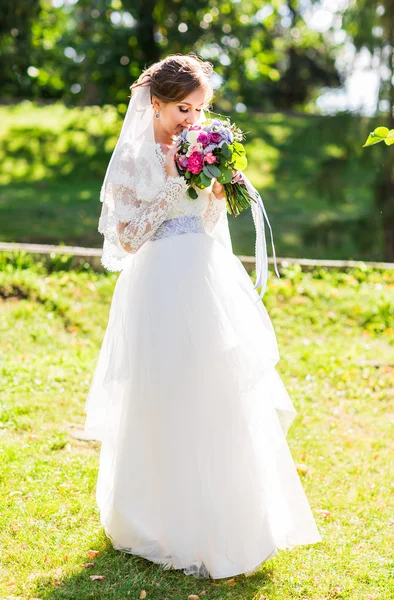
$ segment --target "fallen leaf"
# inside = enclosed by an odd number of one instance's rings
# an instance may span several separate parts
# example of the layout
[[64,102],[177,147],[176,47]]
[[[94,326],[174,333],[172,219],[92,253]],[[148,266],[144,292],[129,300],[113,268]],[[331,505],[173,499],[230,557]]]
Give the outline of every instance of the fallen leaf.
[[87,562],[89,563],[84,563],[81,565],[85,568],[89,568],[94,566],[94,563],[92,562]]
[[298,473],[303,474],[308,472],[309,470],[308,466],[304,464],[296,464],[296,466]]
[[20,530],[21,529],[21,525],[20,525],[16,523],[10,523],[10,526],[11,530],[15,532]]
[[97,581],[95,580],[100,581],[105,580],[106,578],[105,576],[97,575],[92,575],[91,577],[90,575],[90,579],[93,581]]
[[200,600],[199,597],[199,596],[193,594],[188,596],[188,600]]
[[327,510],[322,509],[324,510],[320,510],[316,511],[318,512],[325,518],[329,517],[330,515],[331,517],[331,512]]
[[145,590],[141,590],[140,595],[140,600],[142,600],[146,598],[147,596],[147,594]]
[[91,558],[95,558],[99,553],[99,551],[95,550],[89,550],[87,553],[87,555]]
[[336,594],[340,594],[338,595],[342,594],[343,590],[344,589],[340,586],[336,586],[333,588],[333,592]]
[[58,486],[59,491],[64,491],[71,490],[73,486],[71,485],[73,484],[63,483]]
[[365,597],[365,600],[376,600],[376,596],[369,594]]

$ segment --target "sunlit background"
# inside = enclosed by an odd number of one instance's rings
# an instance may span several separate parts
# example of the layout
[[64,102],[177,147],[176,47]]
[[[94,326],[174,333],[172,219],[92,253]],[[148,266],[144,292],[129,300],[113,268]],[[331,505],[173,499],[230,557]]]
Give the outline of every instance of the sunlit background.
[[[0,141],[1,241],[61,243],[100,247],[102,240],[97,231],[99,190],[111,152],[115,144],[129,98],[129,88],[142,69],[170,53],[193,51],[214,64],[215,72],[212,82],[215,92],[212,112],[230,116],[245,132],[249,164],[246,172],[261,192],[273,225],[277,252],[280,256],[394,261],[393,151],[383,145],[361,148],[369,132],[379,125],[393,126],[394,85],[392,33],[394,29],[394,4],[389,0],[206,0],[198,2],[187,0],[34,0],[28,3],[19,0],[9,4],[0,30],[1,72]],[[246,211],[236,219],[230,218],[235,253],[253,255],[254,233],[250,212]]]

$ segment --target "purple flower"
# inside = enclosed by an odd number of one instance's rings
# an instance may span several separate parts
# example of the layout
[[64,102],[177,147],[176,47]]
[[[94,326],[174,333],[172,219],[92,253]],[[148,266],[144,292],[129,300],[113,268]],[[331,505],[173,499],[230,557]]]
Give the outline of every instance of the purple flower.
[[188,160],[186,156],[184,155],[180,155],[178,158],[178,163],[180,167],[184,170],[187,170],[188,166]]
[[214,143],[216,144],[220,142],[221,140],[222,139],[220,134],[212,131],[208,135],[209,139],[209,143]]
[[206,147],[209,143],[209,135],[204,131],[202,131],[199,135],[197,139],[197,142],[201,143],[203,147]]

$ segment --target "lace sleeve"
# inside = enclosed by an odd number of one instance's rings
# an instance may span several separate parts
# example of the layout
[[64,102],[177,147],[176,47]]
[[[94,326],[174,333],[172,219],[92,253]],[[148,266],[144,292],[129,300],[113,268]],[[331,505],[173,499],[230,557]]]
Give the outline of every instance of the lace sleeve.
[[[139,201],[135,190],[128,187],[128,193],[127,202],[118,202],[116,211],[117,219],[117,227],[120,243],[126,252],[134,254],[155,232],[164,220],[170,211],[187,190],[187,184],[183,177],[168,177],[165,184],[163,191],[159,193],[155,200],[150,202],[144,209],[144,203]],[[137,205],[140,209],[135,211]]]
[[211,191],[209,198],[209,202],[207,208],[202,216],[205,228],[208,233],[212,232],[220,217],[223,212],[226,212],[226,203],[225,199],[218,199]]

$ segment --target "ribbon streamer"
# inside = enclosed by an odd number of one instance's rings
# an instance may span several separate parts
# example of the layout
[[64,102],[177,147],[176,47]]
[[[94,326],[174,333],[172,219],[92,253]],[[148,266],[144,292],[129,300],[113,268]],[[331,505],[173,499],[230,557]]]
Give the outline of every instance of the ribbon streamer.
[[254,289],[262,287],[259,297],[258,302],[260,302],[264,295],[266,290],[268,275],[268,259],[265,235],[264,218],[266,219],[270,232],[274,261],[274,266],[277,277],[280,278],[276,261],[276,257],[272,229],[260,194],[242,172],[242,178],[251,196],[255,198],[257,202],[251,202],[251,207],[256,233],[255,254],[256,276],[256,282]]

